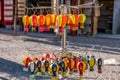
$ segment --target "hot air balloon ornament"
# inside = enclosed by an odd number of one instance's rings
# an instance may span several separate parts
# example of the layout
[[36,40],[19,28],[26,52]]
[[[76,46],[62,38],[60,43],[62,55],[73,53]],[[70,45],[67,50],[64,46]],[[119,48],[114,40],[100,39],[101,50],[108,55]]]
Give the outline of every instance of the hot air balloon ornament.
[[69,58],[68,61],[68,67],[70,71],[70,74],[73,74],[74,70],[75,62],[73,58]]
[[45,16],[45,20],[46,28],[45,27],[46,31],[50,31],[50,27],[52,20],[51,16],[52,15],[48,14]]
[[56,22],[57,14],[52,14],[51,17],[52,18],[51,27],[49,28],[54,29],[56,28]]
[[44,70],[45,75],[50,75],[48,73],[50,64],[48,60],[44,60],[43,62]]
[[92,55],[89,62],[90,70],[90,71],[94,71],[94,66],[96,62],[94,55],[93,57]]
[[103,62],[102,58],[98,58],[97,62],[98,68],[98,73],[102,73],[102,66]]
[[67,19],[68,20],[66,15],[58,15],[56,19],[57,19],[56,23],[59,27],[58,32],[61,34],[65,33],[64,32],[64,30],[63,30],[65,27],[67,23]]
[[25,15],[25,17],[24,15],[22,19],[24,27],[24,31],[27,32],[29,31],[28,27],[30,23],[29,22],[29,16]]
[[79,19],[80,25],[80,29],[84,29],[84,24],[86,20],[86,15],[84,14],[79,14]]
[[80,60],[77,56],[74,56],[75,65],[74,68],[74,72],[78,71],[77,70],[77,65]]
[[82,78],[83,78],[83,74],[84,70],[83,72],[84,64],[84,62],[83,61],[79,61],[77,65],[77,69],[79,73],[79,77]]
[[42,72],[42,61],[38,60],[36,63],[37,69],[38,69],[37,76],[41,76]]
[[52,76],[52,79],[50,80],[57,80],[57,77],[58,67],[56,63],[52,63],[49,67],[49,72]]
[[79,18],[77,14],[73,14],[73,17],[72,15],[73,20],[71,21],[73,21],[73,25],[72,30],[74,31],[78,30],[78,18]]
[[66,77],[67,76],[67,72],[66,68],[67,70],[65,61],[61,60],[60,60],[58,64],[59,68],[58,74],[59,73],[62,77]]
[[28,71],[28,67],[29,63],[33,60],[29,57],[28,57],[24,59],[23,62],[24,66],[23,71]]
[[30,77],[31,79],[35,79],[35,74],[36,66],[35,61],[34,63],[33,61],[29,63],[29,69],[31,74]]
[[39,26],[38,31],[39,32],[43,32],[44,30],[43,24],[44,26],[45,24],[45,16],[41,14],[42,15],[37,16],[37,22]]
[[84,62],[84,69],[83,69],[85,73],[86,68],[87,70],[88,68],[88,61],[86,57],[84,57],[82,61]]
[[35,32],[36,31],[37,21],[37,16],[36,15],[32,15],[31,17],[30,15],[29,21],[30,19],[30,24],[32,27],[32,31]]

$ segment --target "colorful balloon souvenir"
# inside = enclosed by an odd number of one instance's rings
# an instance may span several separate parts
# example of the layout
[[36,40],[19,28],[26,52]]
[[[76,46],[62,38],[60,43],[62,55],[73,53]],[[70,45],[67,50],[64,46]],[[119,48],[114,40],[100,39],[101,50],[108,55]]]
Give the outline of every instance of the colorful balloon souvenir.
[[46,23],[45,21],[46,26],[50,28],[50,27],[52,20],[50,13],[49,15],[48,13],[45,17],[45,19]]
[[62,26],[62,15],[59,15],[58,14],[56,23],[59,27]]
[[58,68],[57,64],[53,63],[50,65],[50,70],[49,68],[50,72],[51,76],[52,74],[52,79],[50,80],[57,80],[57,76]]
[[37,68],[38,70],[37,75],[40,76],[41,76],[42,72],[42,61],[38,60],[36,63]]
[[77,65],[77,69],[79,73],[80,78],[84,77],[83,76],[83,71],[84,65],[83,61],[79,61]]
[[94,55],[93,57],[92,55],[89,62],[90,70],[90,71],[94,71],[94,66],[96,62]]
[[74,70],[77,70],[77,65],[80,60],[78,57],[74,56],[75,66],[74,65]]
[[43,32],[44,31],[43,26],[44,24],[45,26],[45,16],[44,15],[41,15],[37,16],[37,22],[39,26],[38,32]]
[[29,31],[28,27],[30,23],[29,22],[29,16],[25,15],[25,17],[24,15],[22,19],[24,27],[24,31],[27,32]]
[[73,58],[69,58],[68,61],[68,67],[70,71],[70,75],[71,74],[75,71],[74,70],[75,63]]
[[34,75],[36,68],[35,61],[34,63],[33,61],[29,63],[29,69],[31,74],[30,77],[31,79],[35,79],[35,75]]
[[35,15],[31,15],[33,16],[30,16],[29,20],[30,18],[30,24],[32,27],[32,31],[35,32],[36,31],[37,21],[37,16]]
[[83,29],[84,29],[84,24],[86,20],[86,15],[84,14],[80,14],[79,16],[80,28]]
[[23,62],[24,66],[23,71],[28,71],[28,64],[33,60],[29,57],[28,57],[24,59]]
[[66,69],[66,63],[62,60],[61,60],[58,65],[59,65],[59,74],[63,75],[62,76],[62,77],[66,77],[67,75],[67,70],[66,72],[67,67]]
[[44,60],[43,63],[45,71],[45,75],[48,75],[49,67],[50,65],[48,60]]
[[102,66],[103,62],[102,58],[98,58],[97,62],[98,66],[98,73],[102,73]]
[[57,16],[56,14],[53,14],[51,15],[52,21],[51,23],[55,25]]

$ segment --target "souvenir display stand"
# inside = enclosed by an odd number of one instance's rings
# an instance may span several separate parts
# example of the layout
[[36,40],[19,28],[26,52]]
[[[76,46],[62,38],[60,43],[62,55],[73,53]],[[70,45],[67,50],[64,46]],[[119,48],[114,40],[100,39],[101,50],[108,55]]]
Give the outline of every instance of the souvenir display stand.
[[[46,9],[57,8],[59,9],[61,13],[59,14],[51,14],[43,15],[41,14],[37,16],[34,14],[31,16],[30,17],[26,15],[23,17],[24,31],[27,32],[29,31],[28,26],[29,25],[33,26],[32,27],[32,31],[35,32],[36,30],[36,26],[39,26],[38,31],[38,32],[42,32],[44,30],[49,31],[52,24],[52,28],[57,28],[54,26],[58,26],[58,31],[62,36],[61,43],[61,47],[60,51],[62,51],[58,54],[51,54],[47,53],[45,54],[41,57],[37,57],[31,58],[32,57],[27,57],[23,60],[24,66],[23,70],[26,71],[30,72],[30,78],[35,79],[35,76],[51,76],[51,79],[54,80],[58,80],[58,76],[63,78],[67,78],[68,74],[72,74],[71,75],[76,71],[79,73],[79,77],[82,78],[83,78],[84,73],[88,68],[90,71],[94,71],[94,66],[97,65],[98,67],[98,73],[102,73],[102,66],[103,62],[102,58],[99,58],[96,63],[96,59],[94,55],[90,56],[88,55],[84,56],[80,55],[74,55],[71,53],[69,53],[66,47],[66,28],[69,28],[75,30],[79,28],[75,28],[79,21],[80,23],[82,28],[84,28],[84,25],[83,25],[86,19],[86,18],[85,14],[72,14],[68,13],[68,9],[73,8],[77,9],[82,8],[95,8],[100,7],[103,5],[97,6],[93,6],[91,5],[95,3],[95,0],[91,3],[90,3],[74,6],[67,6],[63,5],[54,7],[40,7],[26,8],[27,12],[30,9]],[[46,25],[46,27],[43,26]]]

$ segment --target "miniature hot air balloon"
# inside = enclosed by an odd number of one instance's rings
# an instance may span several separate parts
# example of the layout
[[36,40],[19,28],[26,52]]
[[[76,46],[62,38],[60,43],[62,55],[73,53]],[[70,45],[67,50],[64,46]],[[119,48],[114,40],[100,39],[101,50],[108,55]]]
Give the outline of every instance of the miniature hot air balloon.
[[58,68],[57,64],[53,63],[52,63],[49,68],[49,71],[52,76],[52,79],[50,80],[57,80],[57,74]]
[[65,27],[67,23],[67,19],[66,15],[62,15],[62,22],[61,27],[64,28]]
[[52,14],[51,16],[52,20],[51,25],[52,30],[53,29],[57,28],[54,26],[56,26],[56,22],[57,18],[56,20],[57,16],[56,14]]
[[83,29],[84,29],[84,24],[86,20],[86,15],[84,14],[80,14],[79,16],[80,28]]
[[78,57],[74,56],[75,65],[74,68],[75,72],[77,69],[77,65],[80,60]]
[[79,22],[78,18],[79,18],[77,14],[72,15],[75,17],[75,24],[73,25],[73,29],[71,30],[75,31],[78,30],[78,20]]
[[33,60],[29,57],[28,57],[24,59],[23,62],[24,66],[23,71],[28,71],[28,64]]
[[31,79],[35,79],[35,75],[34,75],[36,68],[35,61],[34,63],[33,61],[29,63],[29,69],[31,74],[30,77]]
[[74,71],[74,67],[75,63],[73,58],[69,58],[68,61],[68,67],[70,71],[70,73],[71,75]]
[[61,62],[60,60],[58,64],[59,66],[59,74],[63,76],[61,77],[66,77],[67,75],[67,70],[66,72],[67,67],[66,69],[66,64],[62,59]]
[[87,68],[88,70],[88,62],[87,58],[83,58],[84,66],[85,70],[84,68],[84,73]]
[[102,58],[98,58],[97,62],[98,68],[98,73],[102,73],[102,65],[103,61]]
[[48,60],[44,60],[43,63],[44,68],[45,72],[45,75],[48,75],[49,65],[50,65]]
[[37,68],[38,70],[37,75],[40,76],[41,76],[42,72],[42,61],[38,60],[36,63]]
[[30,23],[29,22],[29,16],[25,15],[25,17],[24,15],[22,19],[24,27],[24,31],[27,32],[29,31],[28,27]]
[[96,62],[94,55],[93,57],[92,55],[89,62],[90,70],[90,71],[94,71],[94,66]]
[[83,68],[84,64],[83,61],[79,61],[77,65],[77,69],[79,73],[80,78],[84,77],[83,76]]
[[50,28],[50,27],[52,20],[50,13],[49,15],[48,13],[45,17],[45,22],[47,27]]
[[39,27],[38,32],[43,32],[44,31],[44,27],[43,26],[45,23],[45,16],[43,15],[39,15],[38,17],[37,15],[37,20]]
[[32,25],[32,31],[35,32],[36,31],[37,21],[37,16],[35,15],[32,15],[32,17],[31,15],[29,19],[30,23],[31,27]]

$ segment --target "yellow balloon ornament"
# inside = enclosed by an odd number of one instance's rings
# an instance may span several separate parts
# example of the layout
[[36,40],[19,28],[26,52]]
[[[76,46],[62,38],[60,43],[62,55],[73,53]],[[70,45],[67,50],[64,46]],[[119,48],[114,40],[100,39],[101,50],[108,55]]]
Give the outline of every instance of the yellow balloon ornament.
[[81,29],[84,29],[84,24],[86,20],[86,15],[84,14],[79,14],[79,18],[80,26]]

